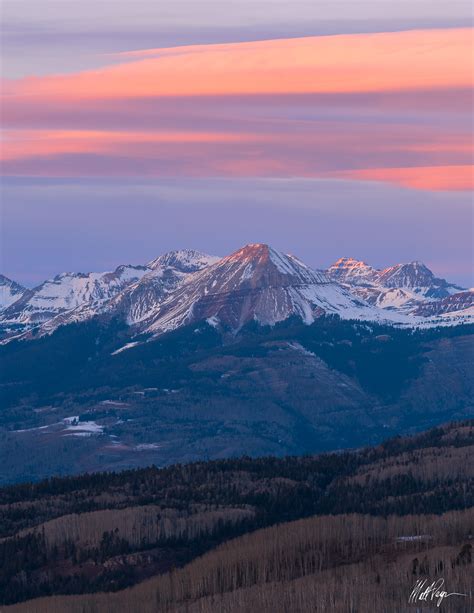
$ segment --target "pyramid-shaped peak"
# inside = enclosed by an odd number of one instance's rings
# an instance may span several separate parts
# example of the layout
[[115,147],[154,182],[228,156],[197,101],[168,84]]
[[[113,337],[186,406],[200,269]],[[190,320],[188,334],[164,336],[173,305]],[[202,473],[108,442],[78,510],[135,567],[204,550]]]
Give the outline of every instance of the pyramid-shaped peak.
[[229,255],[224,260],[260,261],[261,262],[268,261],[276,265],[279,263],[288,261],[305,268],[309,268],[300,260],[295,256],[278,251],[269,245],[264,243],[251,243],[246,245]]
[[385,269],[380,273],[380,282],[386,287],[427,287],[439,281],[445,286],[446,280],[437,280],[431,270],[423,263],[419,261],[411,261],[413,262],[399,264]]
[[325,283],[329,282],[324,273],[312,270],[296,257],[278,251],[267,244],[261,243],[252,243],[244,246],[221,260],[215,267],[216,273],[220,270],[235,281],[239,279],[246,284],[264,286],[288,285],[294,283]]
[[261,243],[249,243],[234,252],[226,257],[237,259],[251,259],[256,258],[269,257],[270,252],[272,251],[271,247],[267,244]]
[[398,274],[410,272],[414,274],[421,274],[434,277],[433,273],[423,262],[417,261],[411,261],[413,262],[402,263],[398,264],[388,267],[381,272],[382,275],[393,274]]
[[192,275],[142,323],[143,331],[158,334],[183,325],[206,320],[213,325],[221,325],[236,332],[249,321],[257,321],[264,325],[272,325],[294,315],[309,324],[324,313],[351,312],[351,317],[363,306],[338,285],[332,282],[323,271],[313,270],[295,257],[278,251],[265,243],[252,243],[244,246],[205,269]]

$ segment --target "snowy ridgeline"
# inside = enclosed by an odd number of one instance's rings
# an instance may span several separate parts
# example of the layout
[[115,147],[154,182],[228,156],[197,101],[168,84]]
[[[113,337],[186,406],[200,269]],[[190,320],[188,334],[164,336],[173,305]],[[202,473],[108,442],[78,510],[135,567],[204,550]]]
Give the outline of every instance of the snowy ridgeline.
[[[273,325],[295,315],[308,325],[322,315],[336,315],[342,318],[380,322],[401,326],[418,327],[451,326],[474,321],[474,290],[466,290],[437,277],[422,263],[397,264],[381,271],[353,258],[342,258],[325,271],[312,269],[294,256],[282,253],[264,244],[250,244],[221,259],[191,250],[174,251],[159,257],[143,266],[119,266],[114,272],[96,273],[64,273],[29,291],[0,275],[0,286],[3,306],[0,315],[4,343],[14,338],[26,339],[51,334],[59,327],[101,316],[116,316],[131,327],[132,336],[144,333],[156,336],[189,324],[206,321],[216,329],[223,328],[236,332],[249,321],[256,321],[263,325]],[[133,339],[115,351],[113,355],[135,346],[139,342]]]

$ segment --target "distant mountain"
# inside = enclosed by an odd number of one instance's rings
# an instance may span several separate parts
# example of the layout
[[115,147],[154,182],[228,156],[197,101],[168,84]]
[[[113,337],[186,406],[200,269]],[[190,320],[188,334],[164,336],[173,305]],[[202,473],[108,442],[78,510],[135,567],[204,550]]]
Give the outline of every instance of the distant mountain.
[[380,272],[362,261],[351,258],[344,257],[337,260],[333,265],[328,268],[327,273],[330,278],[342,284],[347,283],[351,285],[364,285],[376,282]]
[[142,277],[148,269],[144,266],[131,266],[121,265],[112,272],[96,273],[63,273],[24,293],[21,298],[4,311],[1,318],[3,322],[22,324],[36,324],[44,322],[62,313],[75,308],[82,304],[98,301],[102,301],[113,297],[128,285]]
[[380,319],[380,313],[352,295],[338,284],[333,281],[322,271],[312,270],[294,256],[283,254],[264,244],[249,244],[198,273],[194,274],[141,322],[140,330],[157,335],[191,323],[207,320],[212,326],[222,326],[235,332],[252,320],[262,325],[272,325],[295,315],[308,325],[323,314],[336,314],[345,319]]
[[371,267],[364,262],[350,258],[341,258],[327,269],[327,273],[329,277],[341,283],[354,294],[371,304],[380,308],[405,313],[418,314],[417,308],[426,301],[440,300],[464,289],[443,279],[437,278],[423,263],[416,261],[404,264],[399,264],[380,270]]
[[147,264],[148,268],[154,269],[161,268],[170,268],[183,273],[193,273],[217,262],[220,258],[216,256],[209,255],[195,250],[185,249],[181,249],[168,252],[158,257]]
[[218,257],[209,255],[193,250],[180,250],[167,253],[150,262],[147,267],[151,269],[139,281],[129,286],[107,305],[106,310],[109,314],[118,315],[126,320],[127,324],[134,325],[140,322],[158,309],[165,298],[180,286],[191,274],[199,271],[218,261]]
[[[329,272],[312,269],[296,258],[259,243],[250,244],[221,259],[186,250],[163,255],[143,267],[120,267],[115,273],[62,275],[27,293],[9,308],[29,322],[26,331],[11,326],[8,339],[29,339],[33,342],[6,342],[0,344],[0,460],[6,480],[22,480],[76,471],[104,470],[235,456],[300,454],[368,445],[388,436],[472,416],[474,381],[472,342],[473,326],[463,325],[473,320],[472,292],[458,292],[437,300],[414,289],[427,286],[426,273],[419,265],[409,271],[398,268],[375,272],[353,262],[337,266],[346,275],[344,284],[332,279]],[[401,307],[383,308],[362,299],[358,292],[377,292],[386,297],[401,296]],[[399,313],[408,306],[405,294],[414,297],[411,313]],[[385,287],[377,280],[383,275],[385,283],[404,287]],[[349,286],[350,269],[359,281]],[[432,305],[431,310],[416,311],[423,305]],[[432,286],[441,284],[427,277]]]
[[[467,304],[469,296],[437,305],[440,301],[462,292],[462,288],[437,277],[421,262],[400,264],[380,270],[354,258],[341,258],[325,271],[310,268],[294,256],[281,253],[267,245],[258,243],[248,245],[221,259],[198,251],[185,249],[166,253],[141,266],[120,266],[112,273],[63,273],[31,290],[18,289],[18,298],[0,313],[3,342],[16,338],[26,339],[50,334],[60,326],[89,320],[95,317],[116,318],[128,324],[130,337],[144,333],[156,336],[190,323],[207,320],[208,324],[236,333],[251,320],[263,325],[272,325],[295,316],[308,325],[321,315],[332,314],[341,318],[389,322],[407,326],[430,325],[453,325],[473,320],[472,312],[456,308],[451,313],[445,310],[460,303]],[[427,302],[436,304],[430,309],[420,308]]]
[[[113,292],[108,296],[99,299],[94,295],[76,297],[79,303],[68,309],[59,310],[52,316],[52,310],[48,312],[49,318],[44,315],[44,320],[34,334],[40,336],[51,333],[59,327],[88,320],[98,316],[117,317],[124,320],[130,326],[137,325],[151,312],[155,312],[167,296],[181,284],[193,273],[219,260],[218,256],[212,256],[193,250],[181,250],[167,253],[153,260],[143,267],[134,267],[141,272],[137,277],[131,277],[121,288],[115,287]],[[33,331],[29,329],[24,332],[20,332],[21,338],[33,338]]]
[[399,264],[382,270],[378,278],[378,283],[386,288],[406,288],[425,298],[439,299],[444,298],[455,292],[461,290],[462,288],[449,283],[444,279],[437,278],[422,262],[415,261],[407,264]]
[[1,311],[8,307],[22,297],[23,294],[27,291],[24,287],[12,280],[5,276],[0,273],[0,311]]

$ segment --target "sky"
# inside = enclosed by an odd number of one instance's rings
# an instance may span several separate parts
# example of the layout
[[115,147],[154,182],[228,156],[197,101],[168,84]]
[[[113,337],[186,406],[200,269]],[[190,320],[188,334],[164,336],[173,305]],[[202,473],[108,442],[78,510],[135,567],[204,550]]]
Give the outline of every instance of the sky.
[[313,267],[325,267],[340,256],[353,256],[380,268],[400,261],[423,260],[438,274],[467,286],[472,286],[473,174],[473,43],[471,2],[436,0],[316,1],[242,0],[238,2],[109,0],[3,0],[1,7],[2,40],[1,161],[1,272],[30,287],[64,270],[107,270],[123,263],[143,263],[170,249],[191,247],[222,256],[249,242],[267,242],[279,249],[296,254]]

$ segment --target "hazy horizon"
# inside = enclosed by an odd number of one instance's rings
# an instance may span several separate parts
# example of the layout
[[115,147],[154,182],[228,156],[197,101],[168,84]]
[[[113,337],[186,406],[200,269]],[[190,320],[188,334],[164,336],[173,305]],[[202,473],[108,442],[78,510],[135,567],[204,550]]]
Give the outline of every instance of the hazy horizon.
[[[98,180],[82,184],[76,180],[49,181],[34,179],[26,185],[10,178],[2,188],[22,194],[6,200],[21,201],[21,206],[4,206],[3,222],[16,231],[5,235],[3,243],[3,274],[27,286],[33,286],[62,272],[85,272],[111,270],[121,264],[142,264],[169,250],[192,248],[215,255],[225,256],[247,243],[266,242],[281,251],[294,253],[310,266],[323,269],[340,257],[352,257],[363,260],[377,268],[417,260],[423,261],[435,274],[466,287],[472,287],[471,208],[463,193],[454,194],[414,191],[408,201],[406,188],[361,182],[283,179],[186,180],[113,183]],[[202,213],[188,225],[182,225],[182,220],[191,215],[194,206]],[[380,201],[388,198],[398,207],[380,208]],[[76,203],[73,214],[62,205]],[[131,212],[127,203],[133,195],[135,203]],[[361,202],[355,210],[351,201],[355,198]],[[25,218],[30,218],[30,227],[22,225]],[[458,243],[449,243],[449,236],[454,236]],[[464,267],[457,268],[464,255]],[[380,230],[371,238],[375,227]]]

